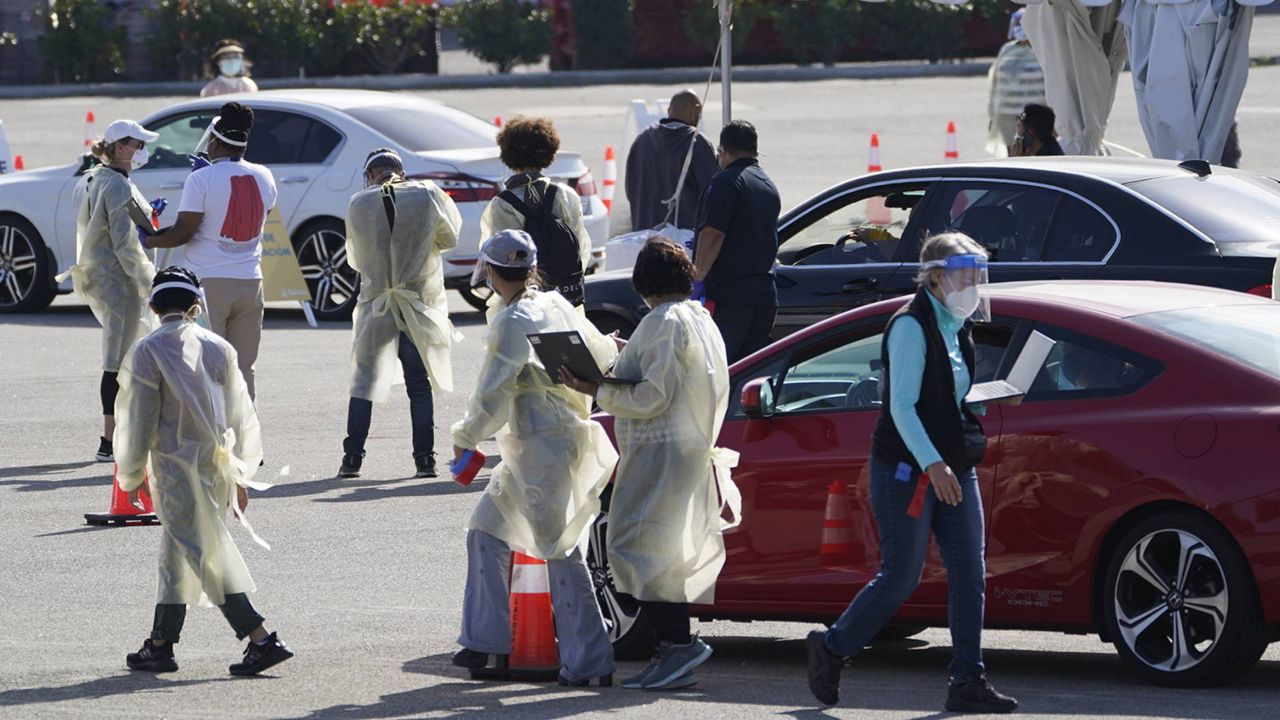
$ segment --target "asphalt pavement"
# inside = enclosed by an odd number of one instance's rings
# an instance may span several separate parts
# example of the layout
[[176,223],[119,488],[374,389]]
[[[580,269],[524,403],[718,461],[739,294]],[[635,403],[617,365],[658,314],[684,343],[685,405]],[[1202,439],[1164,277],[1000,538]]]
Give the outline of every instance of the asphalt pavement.
[[[447,660],[455,648],[465,571],[462,525],[486,483],[483,475],[468,489],[446,480],[413,480],[407,401],[398,389],[388,404],[377,405],[362,479],[338,481],[349,371],[349,325],[307,327],[299,310],[284,306],[269,308],[258,369],[259,403],[268,456],[263,478],[278,485],[255,495],[249,510],[256,530],[273,545],[268,552],[232,529],[259,587],[253,601],[298,656],[256,680],[230,680],[225,669],[242,651],[216,610],[193,608],[178,649],[179,673],[157,677],[128,673],[123,662],[149,631],[155,590],[159,528],[89,528],[82,513],[106,510],[111,466],[91,462],[99,431],[100,330],[85,306],[69,295],[41,315],[0,316],[0,549],[0,718],[334,718],[350,720],[491,715],[533,718],[610,715],[630,717],[933,718],[941,714],[950,644],[945,629],[870,649],[845,671],[843,703],[820,711],[806,689],[802,637],[813,626],[791,623],[708,623],[695,627],[716,650],[692,690],[675,693],[470,682]],[[787,206],[861,169],[868,133],[880,131],[887,167],[941,159],[946,119],[960,125],[962,158],[979,156],[985,127],[985,86],[979,79],[737,85],[737,115],[759,121],[767,166],[779,181]],[[993,630],[986,635],[988,672],[998,687],[1021,698],[1024,716],[1043,718],[1273,718],[1280,679],[1280,646],[1234,687],[1206,690],[1153,688],[1128,673],[1111,647],[1090,636]],[[432,94],[484,117],[521,112],[553,116],[565,135],[565,146],[597,156],[621,137],[626,99],[669,95],[670,87],[611,87]],[[0,104],[14,146],[50,163],[75,154],[85,107],[96,107],[100,119],[144,114],[165,101],[67,100]],[[1276,169],[1280,153],[1269,141],[1280,109],[1279,68],[1254,72],[1241,113],[1246,166]],[[437,396],[437,450],[448,452],[450,425],[460,418],[478,369],[484,320],[454,296],[451,316],[465,337],[455,354],[456,393]],[[1118,101],[1113,138],[1140,148],[1130,91]],[[639,663],[622,663],[620,674],[638,671]]]

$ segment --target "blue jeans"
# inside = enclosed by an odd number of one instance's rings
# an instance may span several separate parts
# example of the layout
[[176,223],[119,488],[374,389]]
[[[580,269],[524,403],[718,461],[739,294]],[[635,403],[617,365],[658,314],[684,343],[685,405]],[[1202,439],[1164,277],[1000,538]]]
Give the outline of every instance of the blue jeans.
[[907,514],[919,477],[911,474],[906,481],[895,479],[897,468],[872,458],[870,465],[870,499],[879,535],[882,559],[878,575],[859,593],[826,635],[826,647],[838,656],[855,657],[915,591],[922,574],[930,531],[934,532],[947,572],[949,597],[948,620],[953,646],[953,660],[948,670],[953,681],[960,683],[972,680],[985,671],[980,651],[985,599],[984,518],[975,471],[959,479],[964,498],[957,507],[940,502],[931,486],[926,490],[922,512],[917,520]]
[[[410,406],[413,452],[415,456],[432,455],[434,446],[434,409],[431,383],[424,363],[416,347],[408,336],[402,332],[398,341],[398,356],[402,366]],[[348,400],[347,435],[343,444],[344,453],[363,457],[371,423],[373,402],[353,397]]]

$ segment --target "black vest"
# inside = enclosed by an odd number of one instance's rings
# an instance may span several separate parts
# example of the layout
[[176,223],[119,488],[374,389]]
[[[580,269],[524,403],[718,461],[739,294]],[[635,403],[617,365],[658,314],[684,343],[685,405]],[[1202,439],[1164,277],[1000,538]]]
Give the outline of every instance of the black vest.
[[[890,411],[891,373],[888,346],[889,332],[895,322],[903,316],[913,316],[923,330],[925,339],[925,363],[919,399],[915,408],[930,440],[945,462],[959,478],[981,462],[986,448],[986,441],[981,425],[966,404],[958,413],[955,401],[955,381],[945,343],[938,326],[933,306],[927,290],[922,287],[910,303],[895,313],[886,329],[881,349],[882,374],[880,415],[872,436],[872,454],[877,460],[895,466],[902,461],[908,463],[916,474],[922,472],[897,429]],[[966,323],[958,336],[959,347],[972,379],[975,363],[970,323]]]

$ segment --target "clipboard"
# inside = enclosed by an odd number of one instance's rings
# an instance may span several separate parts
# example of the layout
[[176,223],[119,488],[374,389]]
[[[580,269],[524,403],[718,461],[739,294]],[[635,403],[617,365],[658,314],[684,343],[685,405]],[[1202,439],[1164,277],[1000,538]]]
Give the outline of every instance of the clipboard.
[[152,216],[152,208],[149,206],[144,209],[137,201],[136,198],[131,198],[126,204],[126,209],[132,222],[147,235],[153,235],[158,232],[153,223]]
[[601,372],[580,334],[576,331],[531,334],[527,336],[536,354],[554,383],[560,384],[559,371],[561,367],[567,368],[569,372],[584,381],[597,384],[636,385],[641,381],[607,377]]

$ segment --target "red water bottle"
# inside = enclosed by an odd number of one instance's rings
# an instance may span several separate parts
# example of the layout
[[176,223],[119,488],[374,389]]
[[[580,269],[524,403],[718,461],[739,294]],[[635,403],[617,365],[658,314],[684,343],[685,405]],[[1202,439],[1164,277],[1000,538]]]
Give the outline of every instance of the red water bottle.
[[464,487],[469,485],[484,466],[486,457],[483,453],[477,450],[468,450],[451,464],[450,469],[455,481]]

